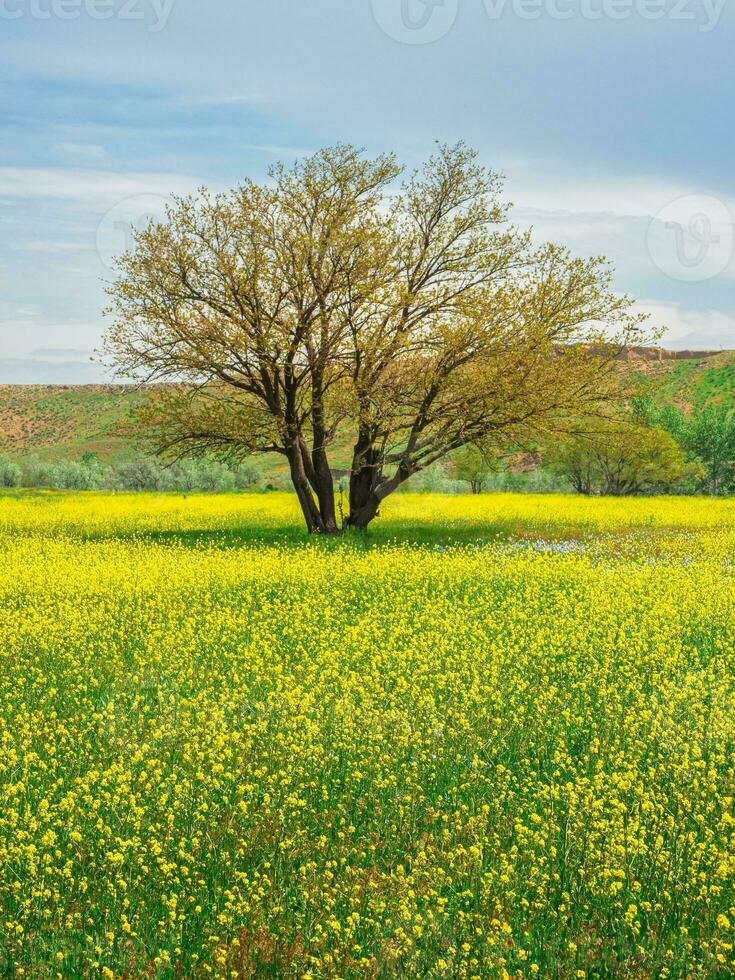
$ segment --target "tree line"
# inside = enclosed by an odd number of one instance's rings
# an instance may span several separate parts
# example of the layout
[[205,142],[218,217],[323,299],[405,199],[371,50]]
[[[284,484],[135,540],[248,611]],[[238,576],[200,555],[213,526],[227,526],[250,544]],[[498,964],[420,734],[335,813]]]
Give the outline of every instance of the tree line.
[[258,487],[262,489],[274,488],[253,461],[245,461],[232,465],[211,459],[183,460],[169,463],[147,456],[138,456],[108,464],[100,461],[96,454],[87,452],[79,460],[71,459],[47,461],[34,456],[18,459],[0,455],[0,488],[41,488],[65,490],[146,491],[222,493],[248,490]]
[[[649,398],[638,398],[627,412],[620,411],[617,418],[590,421],[572,434],[540,448],[518,465],[518,457],[507,458],[488,443],[466,444],[445,459],[423,469],[398,489],[412,492],[477,493],[492,491],[533,492],[563,492],[572,490],[584,494],[615,495],[669,493],[704,493],[713,495],[735,493],[735,412],[723,404],[711,404],[684,412],[676,406],[659,404]],[[169,463],[151,456],[136,456],[107,465],[89,451],[78,460],[64,459],[52,462],[32,456],[20,460],[0,455],[0,487],[17,487],[88,490],[203,492],[286,489],[291,483],[282,476],[263,473],[256,459],[226,462],[211,458],[180,459]],[[338,495],[349,491],[349,477],[336,476],[335,489]]]

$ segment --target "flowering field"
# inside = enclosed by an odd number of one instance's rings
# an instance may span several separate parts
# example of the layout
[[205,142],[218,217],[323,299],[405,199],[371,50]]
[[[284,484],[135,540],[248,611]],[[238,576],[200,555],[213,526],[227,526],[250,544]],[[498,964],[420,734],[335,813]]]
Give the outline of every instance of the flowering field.
[[18,976],[166,976],[727,977],[735,972],[735,568],[735,503],[687,499],[591,500],[568,497],[398,497],[386,507],[373,535],[336,542],[304,540],[293,498],[285,495],[194,497],[38,494],[0,499],[0,973]]

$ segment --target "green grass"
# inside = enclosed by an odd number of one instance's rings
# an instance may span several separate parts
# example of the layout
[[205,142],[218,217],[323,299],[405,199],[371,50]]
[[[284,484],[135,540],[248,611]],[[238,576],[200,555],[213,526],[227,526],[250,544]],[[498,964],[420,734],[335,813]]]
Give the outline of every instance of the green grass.
[[689,359],[665,361],[654,365],[644,377],[651,383],[656,398],[678,405],[686,410],[693,407],[699,408],[710,403],[735,402],[735,352],[728,351],[703,359]]

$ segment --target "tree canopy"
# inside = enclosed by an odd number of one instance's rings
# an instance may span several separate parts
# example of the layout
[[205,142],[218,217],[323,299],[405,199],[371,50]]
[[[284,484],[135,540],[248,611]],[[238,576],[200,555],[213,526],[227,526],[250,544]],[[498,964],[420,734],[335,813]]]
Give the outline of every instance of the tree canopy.
[[699,466],[687,463],[684,452],[668,432],[623,419],[600,420],[596,419],[572,436],[561,441],[546,454],[546,459],[555,470],[567,478],[578,493],[617,495],[666,490],[685,482],[697,482],[703,474]]
[[110,286],[112,324],[105,345],[120,374],[173,384],[155,387],[138,421],[159,452],[180,456],[212,453],[234,458],[258,451],[284,455],[309,531],[337,531],[330,448],[339,432],[353,434],[347,525],[363,528],[377,515],[380,503],[409,477],[465,445],[481,441],[499,448],[522,446],[546,433],[566,430],[574,419],[601,414],[619,397],[624,374],[613,359],[620,347],[641,342],[641,321],[629,298],[612,290],[611,270],[602,257],[576,258],[558,244],[533,245],[530,235],[508,224],[500,175],[478,164],[475,153],[462,144],[440,147],[421,169],[406,177],[392,154],[370,158],[350,145],[326,148],[292,167],[274,166],[267,184],[248,181],[228,194],[208,193],[173,200],[165,220],[136,233],[134,247],[119,258],[117,280]]
[[481,493],[492,474],[498,470],[499,466],[497,459],[484,447],[471,443],[465,445],[455,452],[452,459],[454,478],[470,484],[471,491],[475,494]]
[[701,464],[702,470],[699,485],[706,492],[714,494],[728,493],[735,489],[735,414],[729,404],[713,403],[702,406],[694,406],[688,414],[684,414],[678,407],[671,405],[660,407],[650,403],[641,404],[640,411],[645,417],[671,434],[692,460]]

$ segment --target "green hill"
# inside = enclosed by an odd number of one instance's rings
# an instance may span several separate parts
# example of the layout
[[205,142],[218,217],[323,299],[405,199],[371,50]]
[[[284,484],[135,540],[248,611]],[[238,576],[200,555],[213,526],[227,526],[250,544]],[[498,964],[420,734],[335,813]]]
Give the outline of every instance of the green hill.
[[[102,461],[113,461],[134,454],[136,449],[116,430],[143,395],[134,386],[118,385],[1,385],[0,390],[0,452],[18,456],[36,455],[50,461],[65,458],[77,459],[85,452],[95,452]],[[731,402],[735,407],[735,351],[711,352],[675,352],[649,348],[626,352],[625,359],[649,382],[656,398],[674,403],[685,409],[713,402]],[[338,451],[335,460],[337,465],[346,465],[347,455]],[[280,461],[271,458],[266,469],[278,468]]]
[[0,385],[0,451],[16,456],[37,455],[43,459],[78,458],[85,452],[96,452],[101,459],[119,458],[132,453],[134,449],[116,430],[142,395],[133,387],[124,385]]
[[701,358],[674,359],[657,362],[653,375],[661,382],[660,397],[673,402],[685,410],[694,407],[700,407],[709,403],[731,403],[735,406],[735,351],[724,351]]

